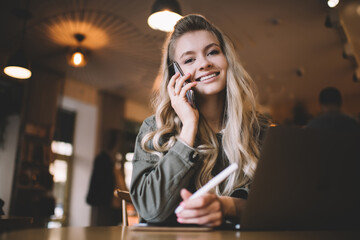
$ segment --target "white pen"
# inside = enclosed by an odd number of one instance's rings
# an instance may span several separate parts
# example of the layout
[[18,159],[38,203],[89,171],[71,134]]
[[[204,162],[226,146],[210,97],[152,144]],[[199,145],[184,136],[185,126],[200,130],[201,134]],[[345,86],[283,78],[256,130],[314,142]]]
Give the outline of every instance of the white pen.
[[[207,183],[193,194],[189,199],[193,199],[201,196],[205,194],[211,190],[213,188],[219,184],[227,177],[238,168],[238,165],[235,163],[233,163],[230,165],[213,178]],[[178,213],[182,211],[183,210],[183,206],[179,206],[175,209],[175,213]]]

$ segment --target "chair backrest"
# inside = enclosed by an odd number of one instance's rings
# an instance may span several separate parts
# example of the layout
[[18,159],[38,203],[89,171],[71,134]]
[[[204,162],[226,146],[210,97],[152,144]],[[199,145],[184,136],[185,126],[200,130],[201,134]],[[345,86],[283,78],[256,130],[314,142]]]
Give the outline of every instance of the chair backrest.
[[124,226],[128,226],[128,219],[127,204],[125,203],[132,203],[132,201],[130,195],[128,191],[124,191],[120,189],[116,189],[114,192],[114,195],[122,200],[122,225]]
[[0,216],[3,215],[4,215],[3,206],[4,206],[4,202],[1,198],[0,200]]

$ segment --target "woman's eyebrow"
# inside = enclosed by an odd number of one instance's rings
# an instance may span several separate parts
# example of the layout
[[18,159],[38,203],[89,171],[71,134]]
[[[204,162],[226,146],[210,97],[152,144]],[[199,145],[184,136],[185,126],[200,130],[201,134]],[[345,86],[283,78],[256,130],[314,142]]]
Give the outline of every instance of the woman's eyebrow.
[[[206,51],[210,48],[214,46],[220,47],[219,46],[217,43],[211,43],[209,44],[204,47],[204,51]],[[191,50],[189,51],[187,51],[182,54],[181,53],[180,59],[185,56],[188,55],[192,54],[195,52]]]
[[221,47],[216,43],[211,43],[207,45],[204,49],[205,51],[214,46]]
[[193,54],[195,52],[193,51],[187,51],[183,53],[180,57],[180,59],[183,57],[187,55]]

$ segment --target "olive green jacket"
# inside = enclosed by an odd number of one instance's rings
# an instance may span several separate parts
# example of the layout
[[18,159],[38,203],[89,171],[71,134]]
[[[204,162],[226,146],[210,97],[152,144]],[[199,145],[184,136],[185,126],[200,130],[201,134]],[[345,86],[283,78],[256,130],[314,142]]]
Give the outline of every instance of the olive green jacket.
[[[155,117],[151,116],[143,122],[136,140],[133,161],[133,171],[130,192],[133,203],[135,207],[142,219],[148,222],[164,222],[171,216],[175,209],[181,201],[180,190],[188,187],[196,169],[197,164],[195,164],[197,157],[194,150],[180,141],[177,141],[173,147],[161,158],[158,156],[144,151],[141,146],[141,141],[145,134],[156,129]],[[172,222],[177,219],[171,218]]]
[[[141,146],[141,141],[144,135],[156,129],[156,124],[155,117],[151,116],[143,122],[136,140],[133,162],[133,168],[131,185],[130,190],[130,194],[134,205],[140,216],[140,222],[164,223],[171,225],[177,224],[176,217],[174,211],[181,201],[180,190],[186,188],[193,193],[196,190],[194,184],[194,174],[199,166],[198,156],[193,148],[190,147],[181,141],[177,141],[162,157],[144,151]],[[246,191],[245,197],[242,197],[242,194],[237,193],[235,197],[247,198],[247,189],[240,188]],[[226,166],[220,166],[221,169]]]

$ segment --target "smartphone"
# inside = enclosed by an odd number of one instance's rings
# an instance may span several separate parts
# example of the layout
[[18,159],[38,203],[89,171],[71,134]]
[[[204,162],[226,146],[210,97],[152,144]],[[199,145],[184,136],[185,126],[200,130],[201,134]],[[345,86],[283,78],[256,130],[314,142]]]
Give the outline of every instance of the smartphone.
[[[169,67],[169,78],[170,78],[177,72],[179,72],[181,76],[184,76],[184,74],[182,70],[177,62],[173,62]],[[186,92],[186,94],[187,100],[192,107],[196,109],[195,100],[194,91],[191,89]],[[184,84],[183,86],[190,82],[187,80]]]

